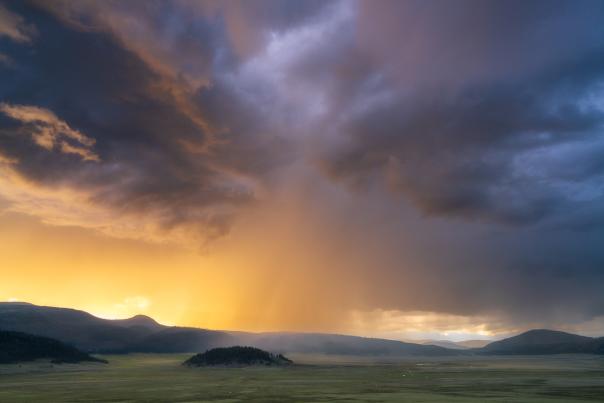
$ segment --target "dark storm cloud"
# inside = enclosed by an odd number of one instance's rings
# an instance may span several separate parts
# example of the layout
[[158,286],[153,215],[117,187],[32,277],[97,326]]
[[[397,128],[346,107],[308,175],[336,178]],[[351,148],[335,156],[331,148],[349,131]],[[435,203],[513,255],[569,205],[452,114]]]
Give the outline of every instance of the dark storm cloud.
[[[363,224],[368,236],[358,249],[378,238],[388,245],[380,248],[372,267],[380,266],[381,285],[370,298],[383,307],[393,309],[404,307],[469,314],[499,310],[527,323],[540,319],[547,321],[559,315],[567,320],[582,320],[604,314],[604,300],[601,291],[603,259],[601,244],[604,199],[602,155],[604,122],[604,8],[601,2],[408,1],[376,2],[358,2],[353,27],[349,24],[311,50],[301,63],[291,67],[292,78],[323,93],[327,100],[323,119],[313,126],[316,161],[329,178],[348,185],[359,198],[372,193],[382,184],[396,196],[409,200],[421,213],[440,222],[411,220],[391,204],[375,202],[371,208],[384,209],[383,217]],[[397,229],[386,231],[383,223],[392,220]]]
[[[344,77],[348,95],[336,108],[347,113],[338,122],[339,142],[327,152],[322,164],[330,175],[356,185],[382,177],[395,189],[404,193],[426,214],[482,219],[521,224],[534,222],[566,211],[574,195],[567,195],[564,186],[568,180],[563,170],[592,170],[579,178],[588,188],[603,173],[594,162],[595,154],[575,155],[577,161],[566,161],[560,166],[532,166],[531,163],[556,163],[552,158],[537,161],[540,154],[562,150],[561,144],[600,142],[604,119],[603,97],[604,69],[604,31],[600,24],[604,11],[601,2],[585,2],[572,8],[568,2],[406,2],[362,2],[357,37],[362,49],[348,62],[364,69],[366,75]],[[343,75],[335,68],[330,79],[339,81]]]
[[[149,225],[162,234],[180,233],[197,244],[224,236],[248,206],[266,203],[268,209],[294,214],[274,200],[291,191],[304,210],[299,223],[286,235],[297,241],[296,230],[308,226],[312,236],[293,243],[286,259],[309,255],[305,245],[316,241],[322,251],[338,245],[306,269],[320,279],[324,272],[363,283],[367,303],[356,295],[353,302],[367,309],[424,310],[474,315],[497,311],[528,321],[567,312],[567,317],[588,318],[604,314],[602,231],[604,227],[604,3],[588,1],[361,1],[321,2],[281,1],[106,1],[5,2],[0,41],[0,204],[23,213],[56,218],[49,221],[93,227],[121,237],[148,232]],[[270,256],[281,238],[262,233],[254,241],[270,240]],[[45,118],[21,115],[27,111]]]
[[[228,227],[227,223],[238,207],[250,203],[254,198],[254,187],[278,159],[262,153],[267,147],[275,151],[286,146],[272,137],[267,129],[255,121],[254,105],[240,102],[234,93],[216,77],[211,85],[193,89],[169,76],[120,42],[110,31],[102,29],[86,30],[75,24],[63,22],[42,8],[21,4],[13,8],[39,31],[35,42],[27,45],[3,42],[3,49],[17,66],[5,67],[0,80],[0,98],[11,108],[37,108],[95,140],[94,149],[100,161],[84,162],[79,158],[38,146],[22,132],[34,129],[2,113],[2,134],[0,141],[3,156],[17,161],[10,167],[28,180],[45,187],[68,186],[87,193],[89,202],[129,215],[149,215],[165,230],[181,225],[197,227],[201,238],[223,235]],[[211,65],[217,47],[212,40],[203,41],[221,30],[219,26],[181,34],[195,37],[200,49],[199,59]],[[148,12],[162,11],[161,6]]]
[[[425,213],[482,218],[520,223],[537,221],[558,203],[566,200],[567,196],[542,182],[528,162],[524,163],[521,157],[530,158],[530,151],[553,147],[560,143],[588,141],[601,130],[604,116],[600,109],[578,106],[575,99],[585,97],[586,87],[567,92],[562,96],[556,95],[556,89],[534,87],[527,89],[528,82],[504,89],[488,88],[457,95],[448,100],[441,98],[398,100],[389,105],[372,109],[345,122],[341,129],[351,141],[331,154],[327,162],[331,175],[358,182],[370,174],[386,174],[393,188],[405,192]],[[589,176],[582,175],[580,180],[589,182],[593,176],[602,173],[592,159],[595,155],[587,155],[579,164],[585,170],[597,170]],[[564,176],[556,177],[554,169],[546,175],[552,175],[551,180],[566,180]]]

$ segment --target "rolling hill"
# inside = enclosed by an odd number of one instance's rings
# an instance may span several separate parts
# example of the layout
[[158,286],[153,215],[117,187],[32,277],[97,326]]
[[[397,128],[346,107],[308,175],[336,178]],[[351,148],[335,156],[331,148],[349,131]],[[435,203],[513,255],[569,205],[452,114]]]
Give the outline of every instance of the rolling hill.
[[429,344],[425,345],[392,340],[333,334],[311,333],[255,333],[211,330],[187,327],[165,326],[146,316],[140,315],[125,320],[109,320],[96,317],[86,312],[72,309],[40,306],[24,303],[0,303],[0,329],[15,331],[57,339],[86,352],[103,353],[153,352],[164,353],[199,352],[218,347],[241,345],[251,346],[273,352],[389,357],[418,356],[448,356],[474,354],[489,355],[580,353],[593,354],[604,354],[604,338],[593,338],[545,329],[534,330],[512,337],[491,343],[481,348],[455,349]]
[[431,340],[418,340],[417,342],[423,345],[431,345],[438,346],[451,349],[455,349],[464,350],[468,348],[455,342],[447,340],[433,340],[429,339]]
[[124,320],[109,320],[96,317],[86,312],[72,309],[40,306],[26,303],[0,303],[0,329],[18,331],[58,339],[85,351],[110,353],[147,352],[183,352],[200,351],[230,342],[228,333],[201,329],[164,326],[145,316],[140,315]]
[[522,333],[522,334],[491,343],[482,348],[475,350],[481,354],[506,355],[530,355],[553,354],[604,354],[604,338],[594,338],[558,331],[543,329],[536,329]]
[[236,345],[246,345],[281,353],[305,353],[378,356],[426,356],[457,355],[461,352],[436,346],[416,344],[390,340],[331,334],[301,333],[254,333],[219,331],[185,327],[174,327],[162,325],[145,316],[137,316],[124,320],[108,320],[99,318],[83,311],[71,309],[40,306],[24,303],[0,303],[0,329],[19,331],[58,339],[89,352],[117,353],[140,352],[172,353],[179,352],[198,352],[217,347],[224,347]]
[[0,331],[0,363],[4,364],[9,363],[18,363],[43,359],[47,359],[54,363],[77,363],[85,361],[90,362],[99,362],[106,363],[106,361],[93,357],[73,347],[54,339],[32,335],[20,332],[6,331]]
[[272,351],[278,351],[288,353],[317,353],[335,355],[380,356],[442,356],[459,355],[460,351],[429,345],[423,345],[392,340],[344,335],[313,333],[248,333],[242,335],[239,344],[245,344]]
[[443,347],[451,349],[455,349],[464,350],[475,348],[481,348],[492,342],[492,340],[471,340],[453,341],[444,339],[422,339],[416,340],[410,339],[412,340],[405,340],[408,342],[421,344],[426,345],[431,345]]

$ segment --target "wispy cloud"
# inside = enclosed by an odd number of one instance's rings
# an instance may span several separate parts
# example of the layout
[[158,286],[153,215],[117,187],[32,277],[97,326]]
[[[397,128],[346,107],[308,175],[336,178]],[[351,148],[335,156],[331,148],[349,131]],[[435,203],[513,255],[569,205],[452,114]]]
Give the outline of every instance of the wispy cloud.
[[36,32],[36,29],[31,25],[27,24],[21,16],[12,12],[0,4],[0,37],[5,36],[14,41],[20,43],[30,43]]
[[11,118],[19,121],[25,125],[25,131],[29,133],[36,144],[45,149],[51,151],[56,148],[60,151],[67,154],[74,154],[80,156],[83,160],[92,161],[99,161],[100,157],[91,150],[95,143],[95,140],[72,128],[64,121],[60,119],[51,111],[41,107],[22,105],[13,105],[6,103],[0,103],[0,111]]

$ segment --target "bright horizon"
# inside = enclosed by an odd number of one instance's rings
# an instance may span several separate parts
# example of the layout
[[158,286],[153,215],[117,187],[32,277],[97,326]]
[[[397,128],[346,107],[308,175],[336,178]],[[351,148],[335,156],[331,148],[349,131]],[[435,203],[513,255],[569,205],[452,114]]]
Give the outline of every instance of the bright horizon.
[[[412,332],[375,334],[367,333],[348,333],[342,332],[334,334],[347,334],[355,336],[380,338],[410,342],[423,342],[427,340],[442,341],[459,341],[478,340],[493,341],[515,335],[515,333],[502,333],[496,336],[491,334],[487,335],[483,333],[469,333],[454,330],[441,333],[435,332],[424,332],[418,331]],[[132,312],[136,313],[127,314],[123,312],[117,315],[113,313],[89,311],[85,309],[72,306],[59,306],[40,304],[34,304],[38,306],[46,306],[56,308],[65,308],[81,310],[101,319],[112,320],[117,320],[130,319],[140,315],[148,317],[160,324],[166,326],[185,326],[222,331],[246,331],[254,333],[315,333],[315,331],[310,330],[295,331],[286,329],[253,330],[226,328],[212,328],[200,325],[168,322],[159,320],[148,312],[148,300],[145,300],[141,297],[137,297],[137,302],[132,304],[139,307],[134,307]],[[10,298],[1,302],[33,304],[30,301],[21,301],[14,298]],[[122,310],[125,304],[119,304],[119,310]],[[331,333],[328,331],[316,331],[318,333]],[[415,313],[415,318],[423,315]],[[139,306],[142,304],[146,305],[143,307]]]

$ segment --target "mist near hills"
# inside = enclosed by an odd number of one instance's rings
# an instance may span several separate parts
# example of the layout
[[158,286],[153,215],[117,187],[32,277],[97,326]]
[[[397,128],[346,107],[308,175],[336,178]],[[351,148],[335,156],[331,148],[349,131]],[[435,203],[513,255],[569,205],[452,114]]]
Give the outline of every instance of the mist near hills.
[[455,349],[464,350],[475,348],[481,348],[492,342],[492,340],[466,340],[456,341],[437,339],[428,339],[424,340],[409,340],[409,342],[413,342],[425,345],[433,345],[451,349]]
[[446,341],[426,341],[422,344],[383,339],[334,334],[280,332],[254,333],[234,331],[221,331],[187,327],[165,326],[144,315],[138,315],[128,319],[118,320],[101,319],[83,311],[72,309],[40,306],[24,303],[0,303],[0,330],[10,330],[56,339],[87,352],[96,353],[176,353],[205,351],[213,348],[246,345],[277,353],[298,353],[384,357],[431,356],[541,354],[604,354],[604,338],[593,338],[545,329],[529,331],[519,335],[480,346],[484,341],[475,340],[457,343]]
[[489,340],[485,340],[477,339],[475,340],[467,340],[456,342],[455,343],[460,346],[462,347],[469,348],[480,348],[484,347],[493,341]]
[[430,345],[423,345],[391,340],[331,334],[309,333],[256,333],[220,331],[178,326],[164,326],[145,316],[139,315],[129,319],[119,320],[109,320],[96,317],[86,312],[67,308],[46,307],[23,303],[0,303],[0,329],[14,330],[58,339],[90,352],[107,353],[151,352],[158,353],[197,352],[213,348],[237,345],[248,345],[274,352],[293,353],[311,353],[343,355],[392,356],[437,356],[458,355],[458,351]]

